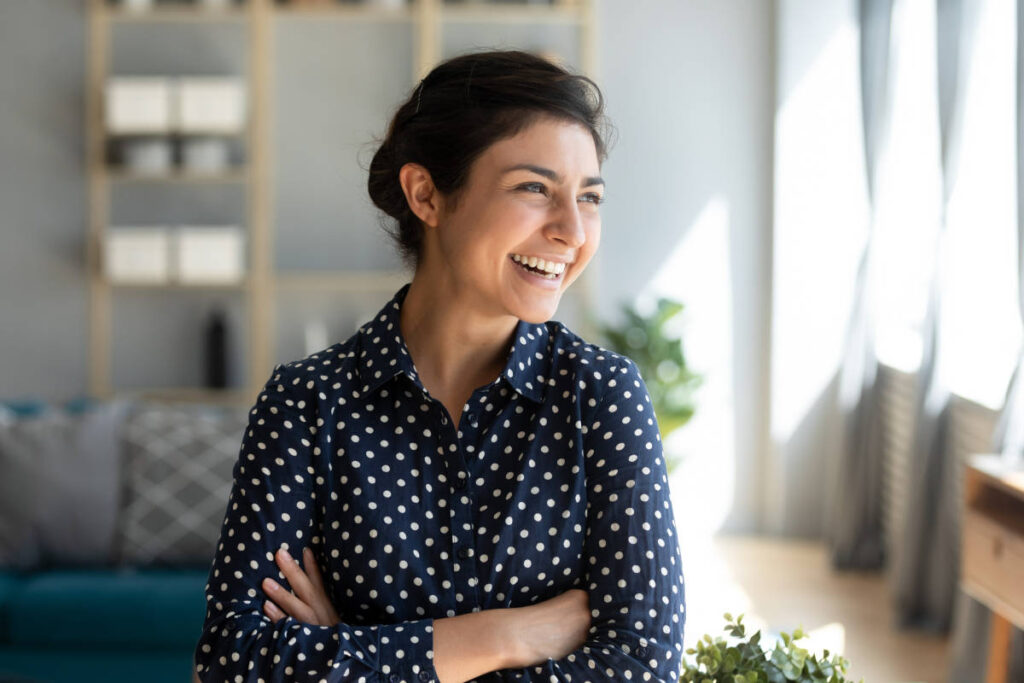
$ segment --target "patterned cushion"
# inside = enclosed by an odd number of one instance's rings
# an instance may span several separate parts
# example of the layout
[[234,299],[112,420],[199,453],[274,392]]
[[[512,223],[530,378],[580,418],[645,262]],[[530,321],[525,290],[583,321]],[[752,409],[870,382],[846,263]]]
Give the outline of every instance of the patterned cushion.
[[122,505],[119,516],[116,549],[119,562],[128,565],[209,565],[213,557],[232,484],[233,466],[237,458],[248,417],[246,409],[185,404],[141,403],[126,420],[122,434],[124,461],[122,469]]

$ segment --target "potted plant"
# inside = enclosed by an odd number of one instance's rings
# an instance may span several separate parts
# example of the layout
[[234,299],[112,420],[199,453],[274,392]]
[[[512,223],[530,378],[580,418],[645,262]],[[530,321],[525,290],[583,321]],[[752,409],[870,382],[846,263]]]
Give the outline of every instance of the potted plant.
[[[676,429],[684,425],[696,411],[692,395],[703,379],[687,367],[681,339],[667,333],[666,325],[684,310],[684,305],[680,302],[660,297],[652,314],[644,315],[628,303],[621,306],[626,322],[617,326],[604,324],[590,317],[590,321],[605,339],[605,347],[634,359],[648,388],[663,441]],[[679,458],[665,459],[668,474],[678,465]]]
[[687,648],[686,654],[697,655],[694,665],[683,659],[683,672],[678,680],[682,683],[853,683],[845,677],[849,661],[835,653],[830,659],[828,649],[824,650],[821,660],[794,642],[807,636],[800,627],[792,635],[782,632],[770,654],[760,647],[760,630],[746,640],[742,613],[734,623],[730,613],[725,613],[726,631],[740,641],[730,646],[724,638],[713,639],[706,633],[695,648]]

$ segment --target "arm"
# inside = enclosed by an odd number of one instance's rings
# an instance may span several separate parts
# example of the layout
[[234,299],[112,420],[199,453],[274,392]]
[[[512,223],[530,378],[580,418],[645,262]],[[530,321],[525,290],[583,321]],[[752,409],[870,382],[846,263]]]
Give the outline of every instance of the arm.
[[[525,610],[498,608],[446,618],[437,618],[434,623],[435,652],[434,661],[440,680],[444,683],[461,683],[482,674],[514,665],[514,652],[509,651],[508,644],[520,626],[518,620],[514,624],[508,617]],[[332,626],[341,621],[329,597],[314,553],[308,547],[303,550],[303,560],[301,564],[283,549],[275,557],[281,572],[295,589],[295,593],[286,590],[269,577],[262,583],[272,599],[264,602],[264,612],[275,623],[290,615],[307,624]],[[564,610],[559,610],[559,618],[564,620]],[[590,612],[586,612],[587,624]]]
[[441,683],[463,683],[476,677],[509,666],[512,662],[507,646],[512,633],[509,629],[510,610],[506,608],[498,608],[437,619],[434,623],[434,664]]
[[564,658],[547,660],[537,665],[504,671],[506,680],[594,682],[612,680],[676,682],[681,668],[685,617],[685,588],[682,563],[659,432],[647,388],[633,360],[627,359],[607,382],[608,387],[591,420],[584,427],[583,441],[587,476],[587,533],[585,544],[586,567],[583,587],[587,590],[592,620],[585,643]]
[[326,457],[318,446],[315,395],[287,376],[288,368],[278,365],[260,393],[252,410],[233,473],[234,480],[218,545],[206,588],[207,614],[195,654],[196,672],[202,681],[341,681],[437,683],[437,673],[433,665],[433,618],[426,618],[395,624],[322,626],[304,623],[291,616],[274,622],[261,611],[266,597],[261,584],[264,577],[273,577],[286,589],[292,589],[275,564],[274,554],[282,545],[297,554],[304,545],[320,545],[314,512],[317,504],[314,485],[319,457]]

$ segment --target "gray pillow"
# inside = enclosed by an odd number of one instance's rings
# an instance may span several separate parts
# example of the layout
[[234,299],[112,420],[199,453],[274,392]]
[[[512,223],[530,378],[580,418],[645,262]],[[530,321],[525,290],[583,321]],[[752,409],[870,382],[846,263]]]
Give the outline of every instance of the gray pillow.
[[39,415],[19,417],[7,410],[0,411],[0,522],[0,566],[28,569],[48,565],[106,565],[112,561],[115,526],[119,507],[118,492],[120,451],[119,432],[129,408],[128,400],[98,402],[83,413],[69,413],[61,409],[49,408]]
[[124,465],[122,472],[122,505],[119,515],[115,545],[118,562],[125,565],[208,566],[213,558],[232,484],[233,470],[248,422],[248,408],[204,405],[140,403],[125,421],[123,433]]

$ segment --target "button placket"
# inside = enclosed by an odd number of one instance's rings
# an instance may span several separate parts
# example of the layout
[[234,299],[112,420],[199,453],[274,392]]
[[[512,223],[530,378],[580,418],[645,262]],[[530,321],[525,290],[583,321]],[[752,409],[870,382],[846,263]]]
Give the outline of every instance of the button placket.
[[[443,439],[442,445],[450,489],[449,510],[451,525],[451,543],[453,562],[459,568],[454,573],[456,585],[461,587],[454,591],[457,604],[456,608],[461,612],[467,603],[472,607],[480,607],[479,584],[474,558],[475,554],[473,547],[475,526],[473,512],[474,506],[472,493],[468,490],[469,478],[462,441],[471,443],[475,435],[463,435],[456,424],[442,433],[451,434],[451,439]],[[463,598],[460,602],[458,596],[461,593]],[[468,524],[469,532],[464,529]]]

